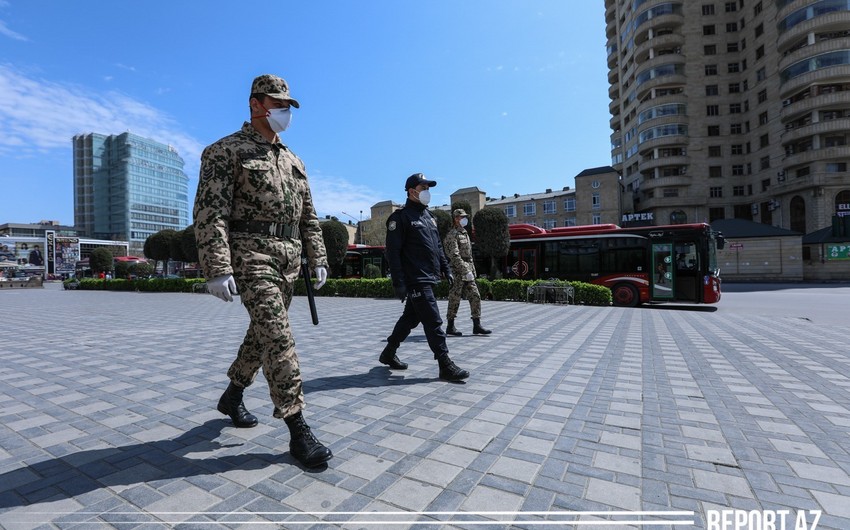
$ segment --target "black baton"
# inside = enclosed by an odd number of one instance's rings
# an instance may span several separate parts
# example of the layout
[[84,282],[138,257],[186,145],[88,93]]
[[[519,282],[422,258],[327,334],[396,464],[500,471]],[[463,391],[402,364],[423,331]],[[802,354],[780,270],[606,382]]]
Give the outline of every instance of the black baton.
[[319,321],[315,301],[312,282],[311,283],[309,268],[306,256],[302,256],[301,261],[301,268],[305,283],[307,296],[313,325],[318,325]]

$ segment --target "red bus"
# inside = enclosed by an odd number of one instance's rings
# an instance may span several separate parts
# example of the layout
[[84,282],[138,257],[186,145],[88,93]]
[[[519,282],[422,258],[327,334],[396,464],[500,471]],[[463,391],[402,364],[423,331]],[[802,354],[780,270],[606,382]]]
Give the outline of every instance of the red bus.
[[371,265],[378,268],[372,268],[373,273],[380,271],[380,277],[386,277],[388,270],[388,264],[384,255],[384,246],[371,246],[358,244],[356,245],[348,245],[348,249],[344,260],[343,269],[334,277],[345,278],[358,278],[367,277],[367,267]]
[[724,242],[722,235],[712,230],[708,223],[624,228],[610,224],[564,227],[547,230],[532,225],[518,224],[509,226],[511,242],[510,252],[504,259],[502,272],[505,278],[526,279],[558,279],[591,283],[611,288],[614,305],[633,307],[643,303],[658,302],[717,303],[721,296],[721,282],[716,254],[717,248],[723,248]]

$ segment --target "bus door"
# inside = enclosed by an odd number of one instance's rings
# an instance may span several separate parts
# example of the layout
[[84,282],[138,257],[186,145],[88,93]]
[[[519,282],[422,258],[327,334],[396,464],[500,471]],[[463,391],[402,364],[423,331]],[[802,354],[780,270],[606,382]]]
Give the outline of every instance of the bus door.
[[678,241],[675,245],[675,272],[674,276],[676,281],[675,296],[676,300],[695,302],[701,302],[702,275],[700,273],[700,261],[696,241]]
[[675,267],[672,243],[652,243],[652,264],[651,285],[652,299],[658,299],[669,300],[674,298],[675,292]]
[[506,276],[518,279],[537,279],[537,246],[531,247],[516,247],[511,249],[507,257],[507,267]]

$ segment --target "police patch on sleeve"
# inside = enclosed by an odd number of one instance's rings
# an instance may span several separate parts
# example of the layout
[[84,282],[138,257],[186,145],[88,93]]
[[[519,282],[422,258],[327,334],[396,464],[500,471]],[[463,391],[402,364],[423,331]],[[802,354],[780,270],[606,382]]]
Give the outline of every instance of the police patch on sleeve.
[[387,227],[389,231],[391,231],[395,230],[396,226],[396,220],[395,222],[394,220],[389,222]]

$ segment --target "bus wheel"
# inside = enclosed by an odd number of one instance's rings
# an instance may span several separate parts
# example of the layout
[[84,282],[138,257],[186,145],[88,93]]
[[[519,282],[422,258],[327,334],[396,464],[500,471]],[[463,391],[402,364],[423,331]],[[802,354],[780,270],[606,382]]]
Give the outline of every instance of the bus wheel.
[[615,306],[626,307],[634,307],[638,306],[640,302],[638,290],[634,286],[627,284],[617,284],[612,290],[613,303]]

